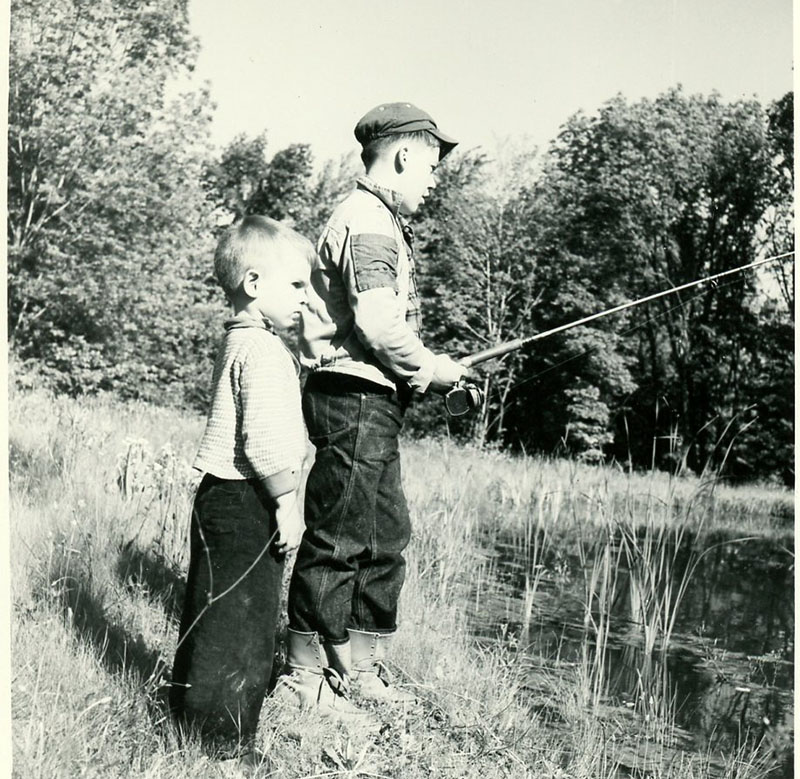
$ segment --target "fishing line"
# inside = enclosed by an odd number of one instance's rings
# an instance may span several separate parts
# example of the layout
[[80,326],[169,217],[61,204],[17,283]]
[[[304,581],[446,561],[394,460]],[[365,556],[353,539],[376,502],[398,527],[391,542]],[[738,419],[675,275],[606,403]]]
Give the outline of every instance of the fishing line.
[[[495,357],[501,357],[535,341],[593,321],[613,313],[618,313],[644,303],[697,286],[701,290],[687,300],[679,300],[678,304],[631,327],[616,333],[617,336],[625,336],[677,310],[685,308],[695,300],[708,294],[708,292],[726,288],[738,282],[738,277],[724,283],[718,282],[721,278],[758,267],[767,263],[793,256],[795,252],[791,251],[758,260],[741,267],[726,270],[703,279],[683,284],[645,297],[639,300],[621,304],[605,311],[591,315],[544,332],[499,345],[470,356],[462,361],[467,365],[479,363]],[[513,384],[508,388],[509,392],[575,360],[583,358],[599,349],[602,345],[597,345],[573,355]],[[513,398],[510,405],[516,403],[520,398]],[[708,284],[710,288],[703,289],[703,284]]]
[[[712,291],[726,288],[735,284],[737,280],[732,280],[722,284],[715,281],[711,290],[703,290],[688,299],[670,307],[661,313],[654,315],[631,327],[612,334],[619,336],[625,336],[671,313],[688,305]],[[543,370],[512,385],[509,390],[514,389],[538,378],[555,369],[586,356],[599,349],[602,345],[597,345],[589,348],[583,352],[569,357],[544,369]]]
[[524,347],[534,342],[608,316],[679,292],[713,282],[717,279],[750,270],[769,262],[791,256],[795,252],[786,252],[722,271],[703,278],[692,281],[654,293],[639,299],[623,303],[613,307],[558,326],[549,330],[496,345],[461,359],[460,362],[467,367],[471,367],[482,362],[500,357],[510,352]]

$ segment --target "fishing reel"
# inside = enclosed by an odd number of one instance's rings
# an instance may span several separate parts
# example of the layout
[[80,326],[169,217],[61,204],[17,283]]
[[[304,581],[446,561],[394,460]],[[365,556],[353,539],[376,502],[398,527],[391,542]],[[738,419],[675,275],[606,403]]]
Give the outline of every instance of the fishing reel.
[[450,416],[461,416],[483,405],[484,399],[483,391],[476,385],[472,383],[458,382],[445,396],[445,406]]

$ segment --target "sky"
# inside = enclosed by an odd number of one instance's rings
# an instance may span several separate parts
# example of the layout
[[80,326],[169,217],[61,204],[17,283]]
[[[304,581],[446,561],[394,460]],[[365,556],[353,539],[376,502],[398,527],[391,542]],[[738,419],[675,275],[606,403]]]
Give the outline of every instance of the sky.
[[294,142],[309,143],[320,161],[357,148],[351,130],[365,111],[382,102],[410,101],[432,114],[439,127],[469,148],[480,145],[489,150],[510,138],[525,138],[540,146],[554,138],[560,125],[579,109],[591,113],[617,92],[632,100],[656,95],[680,82],[688,93],[718,91],[726,100],[756,96],[765,104],[792,89],[792,0],[427,0],[226,0],[190,0],[190,23],[201,44],[196,78],[208,81],[217,106],[212,135],[220,146],[242,131],[250,136],[267,130],[269,154]]

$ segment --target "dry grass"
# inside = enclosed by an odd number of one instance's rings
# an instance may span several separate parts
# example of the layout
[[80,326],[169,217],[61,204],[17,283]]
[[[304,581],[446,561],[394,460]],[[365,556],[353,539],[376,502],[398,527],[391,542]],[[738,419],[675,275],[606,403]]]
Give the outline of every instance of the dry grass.
[[[186,561],[185,541],[189,508],[196,477],[188,466],[203,425],[197,416],[100,399],[78,402],[29,392],[11,397],[11,506],[12,690],[14,776],[25,777],[206,777],[220,775],[217,765],[194,746],[179,748],[163,707],[163,695],[176,639],[177,617]],[[572,674],[541,677],[547,706],[536,706],[523,690],[528,672],[512,644],[475,641],[465,618],[464,599],[492,576],[480,540],[497,529],[527,527],[533,536],[547,528],[548,539],[594,521],[597,525],[656,501],[676,526],[702,503],[707,523],[725,523],[746,501],[776,504],[776,528],[792,499],[769,491],[737,492],[691,482],[532,458],[514,459],[433,442],[408,442],[404,452],[405,480],[415,526],[394,659],[399,675],[415,687],[422,704],[409,713],[377,709],[385,724],[379,735],[360,733],[266,702],[261,733],[278,777],[384,776],[417,779],[436,777],[612,777],[622,765],[644,760],[659,777],[703,777],[711,774],[707,759],[675,749],[668,722],[654,735],[633,714],[623,723],[584,693],[593,658]],[[758,755],[742,753],[714,772],[729,779],[766,776],[765,763]]]

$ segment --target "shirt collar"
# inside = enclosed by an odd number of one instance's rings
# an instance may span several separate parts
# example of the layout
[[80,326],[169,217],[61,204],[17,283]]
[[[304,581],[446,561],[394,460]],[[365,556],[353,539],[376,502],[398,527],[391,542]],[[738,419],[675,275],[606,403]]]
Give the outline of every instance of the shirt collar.
[[386,187],[381,186],[367,175],[358,176],[357,182],[357,186],[369,192],[379,198],[399,221],[404,221],[400,213],[403,197],[400,193]]
[[225,321],[224,326],[227,331],[244,328],[251,328],[262,329],[273,333],[273,325],[269,319],[255,316],[245,311],[242,311]]

